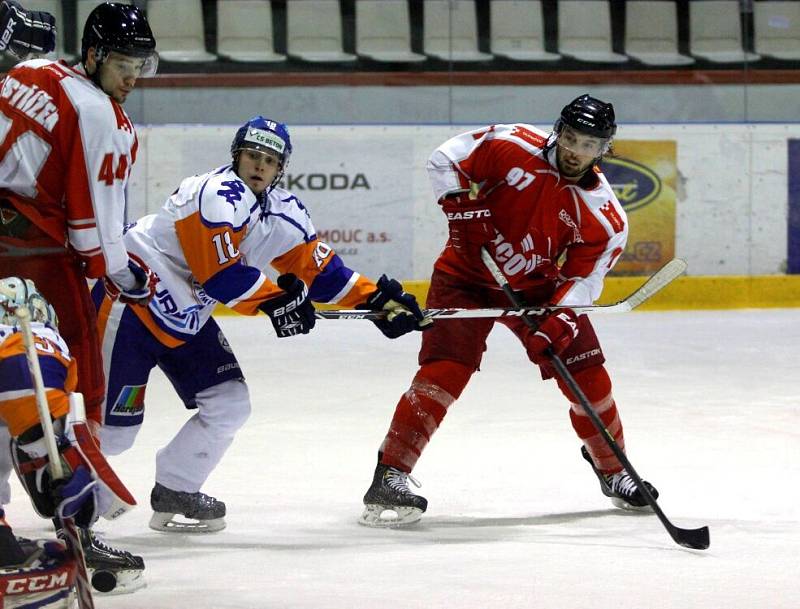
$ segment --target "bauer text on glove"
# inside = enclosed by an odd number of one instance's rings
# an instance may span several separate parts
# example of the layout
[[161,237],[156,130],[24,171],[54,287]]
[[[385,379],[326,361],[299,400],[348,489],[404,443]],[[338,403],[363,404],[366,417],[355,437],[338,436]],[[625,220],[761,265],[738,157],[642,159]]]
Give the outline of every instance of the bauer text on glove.
[[372,321],[387,338],[395,338],[416,330],[424,331],[431,326],[432,320],[424,316],[414,296],[404,291],[400,282],[394,279],[389,279],[386,275],[382,275],[377,283],[377,290],[370,295],[366,302],[356,308],[386,312],[386,318]]
[[276,284],[285,292],[261,303],[258,308],[269,317],[279,338],[292,336],[298,334],[308,334],[315,325],[315,309],[308,297],[307,285],[293,274],[289,273],[279,276]]
[[56,26],[54,17],[49,13],[42,11],[27,11],[17,2],[13,0],[1,0],[0,5],[0,14],[4,15],[0,21],[0,50],[8,53],[14,57],[21,60],[33,55],[43,55],[51,52],[55,49],[56,35]]

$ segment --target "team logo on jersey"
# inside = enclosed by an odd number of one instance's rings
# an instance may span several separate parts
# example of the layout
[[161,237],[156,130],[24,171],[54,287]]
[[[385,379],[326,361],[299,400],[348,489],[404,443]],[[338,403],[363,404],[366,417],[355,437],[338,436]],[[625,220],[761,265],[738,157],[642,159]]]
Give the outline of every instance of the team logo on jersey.
[[233,352],[232,348],[221,330],[218,333],[218,340],[223,349],[227,352],[232,354]]
[[615,158],[607,158],[602,161],[601,168],[626,213],[641,208],[657,199],[662,189],[662,182],[656,173],[644,165],[629,159]]
[[144,407],[144,402],[146,385],[124,385],[120,391],[109,413],[116,416],[131,417],[143,415]]

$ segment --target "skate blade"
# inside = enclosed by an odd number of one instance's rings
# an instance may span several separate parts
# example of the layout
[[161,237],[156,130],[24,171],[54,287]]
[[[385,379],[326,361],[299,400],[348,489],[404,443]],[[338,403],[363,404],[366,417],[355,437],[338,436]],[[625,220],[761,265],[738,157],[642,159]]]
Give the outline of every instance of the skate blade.
[[613,505],[621,509],[629,511],[644,512],[652,512],[652,508],[647,504],[643,506],[639,506],[631,504],[624,500],[618,497],[612,496],[611,501]]
[[421,519],[423,511],[418,508],[410,507],[392,506],[367,504],[358,521],[361,525],[377,528],[403,527],[417,522]]
[[117,571],[102,569],[97,570],[89,568],[87,570],[89,578],[92,584],[92,590],[93,594],[104,596],[111,596],[129,594],[147,586],[143,570],[134,569]]
[[205,520],[183,521],[173,519],[177,515],[172,513],[154,512],[149,523],[150,528],[157,531],[175,533],[188,533],[192,534],[201,533],[211,533],[223,530],[226,526],[225,518],[221,518]]

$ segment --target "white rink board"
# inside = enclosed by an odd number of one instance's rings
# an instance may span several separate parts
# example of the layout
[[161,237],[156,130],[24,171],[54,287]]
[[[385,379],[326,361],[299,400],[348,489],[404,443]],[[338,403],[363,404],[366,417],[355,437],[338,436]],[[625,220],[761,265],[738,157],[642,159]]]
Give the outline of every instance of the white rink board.
[[[353,268],[375,277],[384,272],[402,279],[426,279],[446,239],[446,223],[433,199],[424,166],[430,153],[447,138],[477,126],[290,126],[294,150],[287,184],[309,209],[316,228]],[[787,138],[800,138],[800,125],[768,125],[711,124],[695,125],[620,126],[618,139],[677,141],[678,185],[676,255],[688,260],[690,275],[764,275],[784,272],[787,237]],[[138,127],[140,148],[129,186],[129,221],[156,210],[185,176],[205,172],[229,161],[229,146],[237,126],[170,125]]]

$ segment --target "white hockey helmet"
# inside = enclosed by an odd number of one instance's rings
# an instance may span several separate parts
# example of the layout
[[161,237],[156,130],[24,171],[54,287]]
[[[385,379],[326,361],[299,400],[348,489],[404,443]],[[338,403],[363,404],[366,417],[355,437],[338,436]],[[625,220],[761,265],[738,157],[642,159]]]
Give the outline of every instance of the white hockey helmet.
[[0,323],[13,326],[18,323],[16,311],[19,307],[27,307],[32,321],[49,324],[56,328],[59,323],[54,309],[39,292],[32,280],[13,276],[0,279]]

